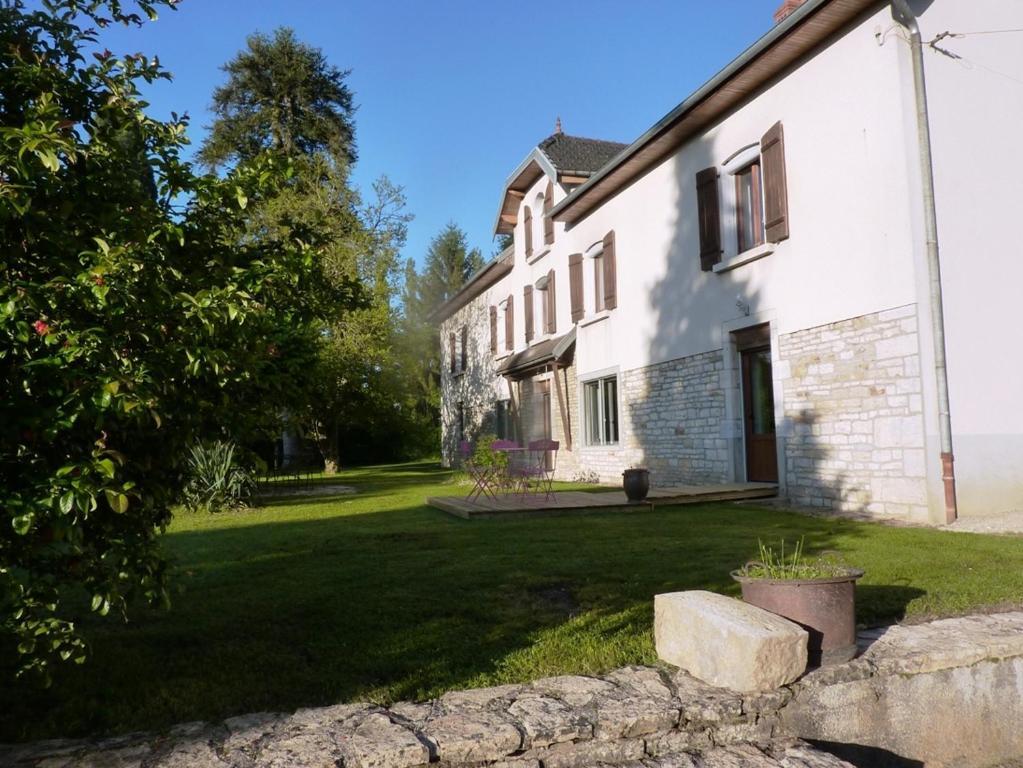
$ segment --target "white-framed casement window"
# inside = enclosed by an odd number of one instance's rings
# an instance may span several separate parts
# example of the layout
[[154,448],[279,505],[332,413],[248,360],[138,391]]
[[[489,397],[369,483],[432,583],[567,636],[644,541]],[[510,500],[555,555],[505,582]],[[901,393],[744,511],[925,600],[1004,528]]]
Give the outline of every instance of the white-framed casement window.
[[736,252],[740,254],[764,243],[763,194],[760,160],[759,158],[734,172],[735,188],[735,208]]
[[701,270],[722,272],[770,254],[776,244],[789,237],[789,225],[783,127],[779,121],[769,129],[758,142],[751,143],[735,151],[718,166],[712,166],[697,172],[695,181]]
[[618,375],[611,375],[584,382],[582,386],[583,416],[586,444],[591,446],[612,445],[619,443],[618,394]]
[[593,267],[592,268],[594,291],[593,290],[594,302],[594,313],[604,312],[605,306],[604,281],[604,270],[603,251],[602,249],[591,258]]

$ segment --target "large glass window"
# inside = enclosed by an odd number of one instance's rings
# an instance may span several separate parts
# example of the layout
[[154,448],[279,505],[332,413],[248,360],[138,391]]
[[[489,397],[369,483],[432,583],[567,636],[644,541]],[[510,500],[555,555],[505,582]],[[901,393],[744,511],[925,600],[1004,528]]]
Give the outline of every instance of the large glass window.
[[605,308],[604,266],[603,254],[593,259],[594,291],[594,312],[602,312]]
[[584,383],[583,388],[585,430],[587,445],[606,445],[619,443],[618,417],[617,376],[612,376]]

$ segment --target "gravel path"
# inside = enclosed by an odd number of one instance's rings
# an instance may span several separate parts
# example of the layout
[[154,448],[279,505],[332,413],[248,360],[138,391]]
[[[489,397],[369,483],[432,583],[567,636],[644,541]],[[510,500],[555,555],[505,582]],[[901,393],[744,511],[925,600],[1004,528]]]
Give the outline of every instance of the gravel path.
[[961,518],[952,524],[941,526],[942,530],[957,532],[965,532],[999,534],[1023,534],[1023,510],[1019,510],[990,516]]

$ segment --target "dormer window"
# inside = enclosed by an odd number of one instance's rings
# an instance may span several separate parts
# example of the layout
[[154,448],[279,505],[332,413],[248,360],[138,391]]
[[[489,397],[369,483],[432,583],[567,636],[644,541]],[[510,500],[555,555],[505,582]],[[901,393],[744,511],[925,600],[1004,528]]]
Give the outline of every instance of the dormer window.
[[538,250],[543,251],[547,250],[544,246],[547,241],[545,235],[545,226],[546,216],[542,212],[546,211],[545,204],[546,206],[544,193],[538,193],[534,200],[534,210],[538,213],[533,219],[533,233],[532,231],[533,242],[542,245]]

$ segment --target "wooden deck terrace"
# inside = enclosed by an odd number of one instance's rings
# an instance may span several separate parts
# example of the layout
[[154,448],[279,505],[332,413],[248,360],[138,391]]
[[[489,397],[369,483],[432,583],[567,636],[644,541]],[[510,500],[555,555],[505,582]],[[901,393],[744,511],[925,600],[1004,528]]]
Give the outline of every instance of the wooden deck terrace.
[[471,501],[465,495],[427,498],[428,505],[465,519],[517,517],[539,517],[598,512],[628,512],[652,509],[660,506],[754,499],[772,497],[777,494],[777,485],[772,483],[747,482],[709,485],[697,485],[650,489],[647,500],[637,503],[630,503],[622,490],[594,491],[556,491],[551,499],[545,499],[543,495],[530,494],[524,497],[515,494],[499,495],[496,500],[483,496]]

